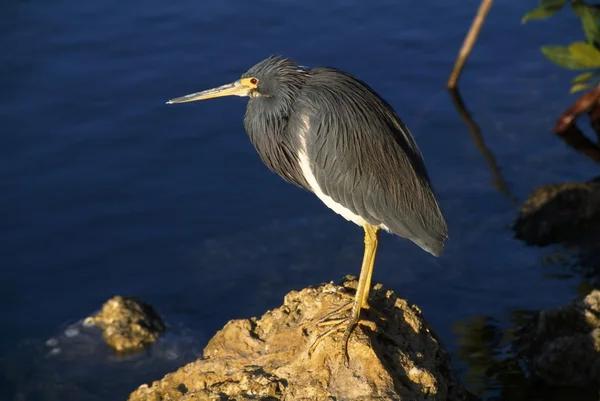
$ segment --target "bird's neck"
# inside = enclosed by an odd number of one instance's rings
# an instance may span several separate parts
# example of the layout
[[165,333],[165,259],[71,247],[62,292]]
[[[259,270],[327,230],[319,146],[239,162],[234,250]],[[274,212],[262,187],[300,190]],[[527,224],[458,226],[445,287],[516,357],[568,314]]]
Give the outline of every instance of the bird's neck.
[[289,105],[278,102],[273,99],[266,98],[262,99],[254,99],[249,102],[244,122],[245,127],[251,142],[264,164],[272,171],[276,173],[285,180],[306,189],[309,188],[297,162],[298,136],[291,131],[288,122],[289,118],[294,112],[294,104]]
[[271,88],[266,95],[249,98],[244,124],[251,141],[259,151],[269,148],[274,151],[279,151],[281,147],[289,148],[292,139],[287,131],[289,118],[293,111],[297,100],[308,76],[305,71],[299,70],[284,77],[280,77],[278,83]]
[[265,141],[269,139],[278,139],[287,128],[287,123],[293,104],[289,101],[282,101],[275,97],[261,97],[263,96],[249,99],[244,122],[245,128],[252,141],[259,140]]

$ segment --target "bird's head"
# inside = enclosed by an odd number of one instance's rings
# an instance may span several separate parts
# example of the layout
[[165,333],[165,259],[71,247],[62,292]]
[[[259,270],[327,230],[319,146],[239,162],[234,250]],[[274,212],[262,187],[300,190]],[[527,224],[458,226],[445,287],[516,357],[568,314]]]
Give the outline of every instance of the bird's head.
[[171,104],[189,102],[225,96],[249,96],[253,98],[276,98],[280,97],[290,99],[298,92],[304,81],[307,75],[308,71],[305,67],[300,66],[292,60],[278,56],[271,56],[255,65],[242,75],[241,78],[231,83],[214,88],[190,94],[170,100],[166,104]]

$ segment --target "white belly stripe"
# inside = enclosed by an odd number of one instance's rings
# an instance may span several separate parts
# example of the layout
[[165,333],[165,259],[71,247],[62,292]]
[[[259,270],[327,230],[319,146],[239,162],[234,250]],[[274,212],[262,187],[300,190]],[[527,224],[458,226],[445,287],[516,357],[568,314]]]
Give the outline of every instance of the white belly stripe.
[[360,226],[366,225],[366,221],[361,217],[357,215],[345,207],[335,201],[321,190],[313,173],[311,165],[307,155],[306,139],[304,135],[304,132],[308,131],[309,125],[308,119],[305,116],[303,119],[306,129],[302,134],[300,140],[300,149],[298,153],[298,158],[301,170],[307,182],[315,194],[324,204],[335,212],[343,217],[347,220],[352,222]]

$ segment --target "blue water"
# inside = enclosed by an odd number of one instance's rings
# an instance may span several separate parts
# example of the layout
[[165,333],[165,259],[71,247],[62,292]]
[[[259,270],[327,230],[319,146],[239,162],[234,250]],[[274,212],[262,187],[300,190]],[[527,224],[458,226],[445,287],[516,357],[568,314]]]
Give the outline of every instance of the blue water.
[[[0,3],[0,241],[2,253],[0,278],[0,360],[5,360],[4,396],[8,401],[23,393],[39,400],[57,381],[68,384],[59,399],[120,399],[143,382],[155,379],[199,354],[208,338],[230,319],[256,316],[279,304],[288,291],[358,273],[362,254],[362,231],[326,209],[314,196],[283,182],[262,165],[242,127],[245,99],[229,98],[177,106],[164,105],[167,99],[232,81],[250,66],[274,52],[294,58],[305,65],[334,65],[365,79],[397,109],[417,139],[449,223],[450,237],[445,256],[436,260],[408,241],[384,236],[373,276],[419,307],[452,352],[459,346],[453,325],[472,316],[487,315],[505,325],[512,311],[555,306],[573,298],[579,279],[549,280],[540,261],[558,250],[531,248],[512,238],[511,225],[517,214],[517,205],[493,186],[494,177],[445,91],[445,81],[479,2],[317,1],[195,1],[97,2],[9,0]],[[559,113],[574,100],[567,94],[572,74],[555,67],[540,55],[539,45],[564,43],[583,37],[577,20],[566,13],[547,22],[520,25],[520,18],[536,2],[496,2],[461,79],[461,93],[479,125],[513,195],[522,201],[533,187],[547,183],[589,179],[594,165],[549,133]],[[114,294],[137,295],[157,307],[174,330],[165,341],[168,358],[156,350],[151,369],[143,360],[94,359],[92,364],[78,348],[62,350],[64,357],[54,362],[47,355],[46,340],[63,336],[64,327],[89,315]],[[469,368],[453,357],[459,372]]]

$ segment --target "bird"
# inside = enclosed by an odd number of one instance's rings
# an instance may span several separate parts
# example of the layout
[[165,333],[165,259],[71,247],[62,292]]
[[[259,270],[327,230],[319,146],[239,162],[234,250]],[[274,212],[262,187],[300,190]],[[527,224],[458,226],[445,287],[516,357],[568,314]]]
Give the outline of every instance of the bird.
[[364,251],[357,288],[352,301],[330,315],[337,314],[342,316],[331,320],[335,324],[312,343],[311,350],[321,341],[335,332],[344,330],[343,353],[349,358],[347,350],[349,338],[360,321],[361,310],[367,309],[375,258],[381,232],[389,233],[411,241],[422,249],[435,257],[442,256],[448,235],[447,223],[439,203],[424,162],[424,158],[412,134],[392,106],[369,85],[354,75],[334,67],[325,66],[307,67],[290,58],[279,55],[271,55],[250,68],[232,83],[171,99],[166,104],[177,104],[227,96],[249,97],[243,123],[246,132],[263,163],[284,180],[317,196],[324,205],[345,219],[363,228],[364,234]]

